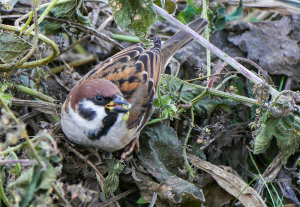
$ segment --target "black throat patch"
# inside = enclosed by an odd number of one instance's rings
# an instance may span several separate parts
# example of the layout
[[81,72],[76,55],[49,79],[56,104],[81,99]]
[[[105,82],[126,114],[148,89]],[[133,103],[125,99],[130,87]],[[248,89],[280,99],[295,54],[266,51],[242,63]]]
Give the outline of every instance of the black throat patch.
[[107,110],[106,111],[107,115],[103,120],[103,127],[96,131],[92,131],[88,132],[88,133],[87,137],[92,140],[100,140],[101,137],[106,135],[107,134],[109,129],[114,125],[117,119],[118,115],[118,113],[112,113]]

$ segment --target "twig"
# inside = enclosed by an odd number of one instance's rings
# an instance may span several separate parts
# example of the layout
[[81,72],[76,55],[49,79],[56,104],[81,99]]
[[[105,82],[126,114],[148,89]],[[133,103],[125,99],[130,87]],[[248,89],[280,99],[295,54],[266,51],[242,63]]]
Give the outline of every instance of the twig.
[[[49,4],[45,10],[39,18],[37,23],[39,24],[43,21],[46,16],[55,5],[59,0],[55,0],[53,1]],[[25,32],[25,35],[29,35],[33,30],[34,28],[36,29],[37,27],[36,20],[34,25],[30,25],[32,26]]]
[[[207,63],[206,62],[207,68],[207,76],[209,77],[211,74],[211,56],[210,51],[207,47],[206,51],[206,55]],[[203,5],[202,8],[203,8],[202,15],[205,20],[208,20],[207,11],[207,0],[202,0]],[[207,41],[209,41],[210,35],[209,31],[210,31],[209,25],[205,28],[204,32],[204,36]]]
[[[41,34],[38,34],[39,39],[46,43],[50,46],[52,50],[52,54],[49,56],[40,60],[37,60],[32,62],[28,62],[24,63],[20,66],[17,68],[26,68],[35,67],[46,64],[52,61],[58,56],[59,52],[59,50],[56,44],[51,40],[45,36]],[[3,29],[19,33],[20,34],[21,33],[21,29],[18,27],[1,24],[0,25],[0,29]],[[12,70],[12,69],[14,66],[14,64],[0,64],[0,72],[6,72]],[[35,33],[31,32],[30,35],[35,36]]]
[[[114,45],[119,49],[121,50],[125,48],[124,47],[116,41],[110,38],[103,34],[98,32],[98,31],[91,28],[77,23],[71,22],[67,20],[62,19],[58,19],[46,16],[44,19],[49,20],[57,21],[67,23],[72,25],[86,33],[87,32],[92,35],[94,35],[105,41],[109,42],[110,44]],[[24,17],[20,15],[7,15],[5,16],[1,16],[2,19],[11,18],[15,18]],[[15,28],[20,28],[18,27],[17,27]]]
[[14,70],[20,66],[30,58],[35,51],[36,48],[38,44],[39,37],[39,33],[37,25],[37,14],[35,0],[32,0],[32,7],[34,19],[34,23],[36,30],[35,28],[34,37],[34,41],[32,46],[29,52],[20,60],[16,63],[14,65],[10,70],[10,71]]
[[15,87],[21,92],[34,97],[42,100],[47,102],[54,103],[56,100],[44,94],[37,91],[21,85],[15,85],[11,83],[6,83],[7,86],[11,88],[14,87]]
[[194,117],[193,108],[190,109],[191,115],[191,123],[189,125],[189,129],[186,135],[183,146],[183,153],[185,164],[185,166],[187,170],[189,173],[190,177],[194,178],[195,176],[193,172],[193,170],[189,164],[187,157],[187,155],[186,150],[189,137],[193,127],[194,121]]
[[91,36],[92,35],[88,34],[84,36],[79,40],[73,43],[64,50],[60,52],[59,56],[63,54],[69,50],[71,49],[78,44],[82,42]]
[[14,164],[19,163],[25,165],[34,165],[38,164],[36,160],[31,160],[25,159],[27,160],[23,159],[24,160],[17,159],[19,160],[0,160],[0,167],[1,165],[10,164]]
[[[71,67],[74,67],[86,64],[90,62],[95,60],[95,56],[94,55],[90,55],[85,58],[76,60],[67,64]],[[58,73],[63,70],[63,69],[67,67],[68,66],[63,65],[61,66],[55,67],[50,69],[50,71],[54,74]]]
[[194,81],[207,79],[212,77],[222,75],[235,74],[239,74],[239,72],[237,71],[230,71],[226,73],[221,73],[215,74],[208,76],[201,77],[193,79],[185,80],[187,82],[193,82]]
[[107,200],[99,204],[92,206],[95,207],[103,207],[107,206],[112,203],[117,201],[124,197],[125,197],[130,194],[138,190],[138,188],[136,187],[133,188],[125,192],[115,196],[114,197]]
[[[216,55],[220,58],[238,71],[242,73],[245,77],[249,79],[256,84],[263,83],[265,82],[262,80],[252,72],[240,64],[232,58],[210,43],[194,31],[192,30],[187,26],[183,24],[179,21],[170,15],[165,11],[156,5],[154,3],[153,6],[158,13],[164,18],[177,27],[183,31],[190,35],[198,42],[206,48],[213,52]],[[278,91],[269,85],[267,85],[272,96],[276,96],[278,93]]]
[[156,201],[158,193],[154,192],[150,203],[149,206],[149,207],[153,207]]
[[104,176],[103,176],[93,163],[90,161],[85,159],[85,157],[80,153],[68,144],[69,143],[64,142],[65,147],[66,147],[77,156],[82,160],[84,161],[98,173],[102,180],[103,181],[105,180]]

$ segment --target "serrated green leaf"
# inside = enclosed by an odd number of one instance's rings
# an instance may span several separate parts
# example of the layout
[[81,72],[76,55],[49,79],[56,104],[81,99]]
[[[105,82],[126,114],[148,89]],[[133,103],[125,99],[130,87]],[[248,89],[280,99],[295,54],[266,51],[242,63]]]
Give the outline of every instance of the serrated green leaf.
[[270,143],[274,135],[277,139],[278,146],[281,150],[283,163],[284,162],[285,164],[290,155],[294,154],[295,150],[299,147],[300,139],[300,125],[298,121],[300,117],[293,115],[286,117],[274,118],[265,114],[262,119],[262,124],[261,128],[257,130],[254,134],[255,134],[254,147],[254,153],[256,154],[264,152]]
[[218,18],[221,18],[225,17],[226,11],[224,6],[221,7],[216,10],[216,11]]
[[23,39],[15,34],[1,31],[0,34],[0,60],[4,62],[5,63],[10,63],[17,58],[28,51],[31,47],[31,45]]
[[[67,1],[59,2],[50,10],[49,15],[51,15],[57,18],[70,20],[68,19],[76,19],[78,23],[91,27],[92,25],[90,20],[88,16],[84,16],[82,13],[83,9],[83,1],[81,0],[69,0]],[[59,32],[63,29],[60,27],[64,24],[61,22],[47,20],[43,20],[39,26],[41,30],[45,32],[46,35],[54,34]],[[39,11],[43,13],[44,10]]]
[[108,0],[109,5],[111,6],[113,15],[118,26],[122,31],[128,29],[130,33],[131,33],[139,37],[145,36],[148,32],[148,28],[154,24],[156,19],[156,13],[153,7],[151,0]]
[[109,195],[114,192],[117,188],[119,184],[119,175],[124,168],[125,166],[122,161],[115,161],[111,159],[110,161],[109,159],[109,168],[108,172],[109,172],[106,178],[105,177],[104,186],[104,190],[107,195]]

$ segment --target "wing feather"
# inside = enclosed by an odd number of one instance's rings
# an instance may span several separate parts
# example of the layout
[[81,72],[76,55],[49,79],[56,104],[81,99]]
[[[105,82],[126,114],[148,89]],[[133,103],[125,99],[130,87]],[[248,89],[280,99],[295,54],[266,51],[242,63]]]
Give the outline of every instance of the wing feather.
[[130,129],[138,127],[141,128],[146,122],[148,118],[148,115],[152,109],[152,103],[158,83],[161,70],[160,62],[161,54],[161,45],[160,38],[153,38],[154,47],[147,51],[142,44],[137,44],[133,46],[129,47],[104,61],[96,66],[82,79],[81,83],[91,79],[104,78],[114,83],[120,90],[127,101],[132,105],[127,123]]

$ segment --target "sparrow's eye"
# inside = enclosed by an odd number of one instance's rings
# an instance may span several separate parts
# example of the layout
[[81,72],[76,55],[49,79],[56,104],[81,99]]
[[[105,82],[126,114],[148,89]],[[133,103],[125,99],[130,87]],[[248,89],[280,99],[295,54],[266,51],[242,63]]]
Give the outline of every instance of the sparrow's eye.
[[99,102],[102,102],[103,101],[103,97],[100,95],[95,95],[95,100]]

